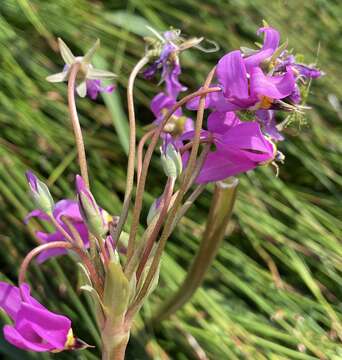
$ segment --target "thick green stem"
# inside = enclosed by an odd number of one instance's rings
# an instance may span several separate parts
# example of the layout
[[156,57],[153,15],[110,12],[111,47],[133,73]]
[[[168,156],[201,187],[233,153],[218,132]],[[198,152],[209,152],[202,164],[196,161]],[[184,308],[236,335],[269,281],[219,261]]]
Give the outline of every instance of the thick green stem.
[[183,306],[187,302],[188,302],[202,282],[218,251],[224,236],[227,225],[231,216],[236,196],[238,181],[236,178],[230,178],[225,181],[221,181],[216,183],[205,231],[197,254],[189,270],[185,279],[176,293],[163,304],[153,319],[156,323],[170,316]]

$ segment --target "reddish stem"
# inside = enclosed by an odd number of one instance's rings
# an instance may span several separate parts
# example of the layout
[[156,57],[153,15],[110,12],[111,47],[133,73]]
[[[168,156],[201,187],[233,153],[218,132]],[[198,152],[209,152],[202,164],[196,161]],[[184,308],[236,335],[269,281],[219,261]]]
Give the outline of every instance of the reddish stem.
[[146,142],[153,136],[155,129],[153,129],[144,134],[144,135],[141,139],[138,145],[137,154],[137,184],[139,181],[142,167],[143,155],[143,149]]
[[164,193],[163,206],[158,218],[158,220],[154,228],[152,233],[148,239],[146,245],[146,247],[143,253],[141,261],[140,261],[136,275],[137,279],[137,282],[139,282],[140,277],[149,257],[162,225],[165,219],[169,206],[174,188],[175,180],[174,178],[168,178],[168,179]]
[[145,155],[136,193],[136,198],[134,206],[133,217],[128,245],[127,258],[128,261],[132,256],[134,249],[135,240],[139,223],[139,220],[142,207],[143,195],[149,166],[152,156],[154,150],[158,142],[160,135],[164,128],[167,122],[172,116],[175,111],[182,106],[194,98],[197,97],[203,96],[210,93],[222,91],[221,87],[214,87],[210,88],[201,89],[185,97],[175,104],[169,112],[165,116],[163,120],[156,129],[153,135]]
[[46,250],[59,248],[72,249],[73,245],[67,242],[63,241],[54,241],[56,242],[52,242],[40,245],[29,252],[24,259],[20,267],[19,274],[19,286],[23,284],[25,280],[25,276],[29,265],[33,258],[40,254],[42,251],[46,251]]
[[71,121],[73,128],[78,155],[78,160],[82,177],[85,183],[87,188],[89,188],[89,181],[87,165],[85,149],[80,123],[78,117],[75,99],[75,88],[76,78],[81,66],[81,65],[78,61],[71,66],[71,68],[68,80],[68,105],[70,116]]

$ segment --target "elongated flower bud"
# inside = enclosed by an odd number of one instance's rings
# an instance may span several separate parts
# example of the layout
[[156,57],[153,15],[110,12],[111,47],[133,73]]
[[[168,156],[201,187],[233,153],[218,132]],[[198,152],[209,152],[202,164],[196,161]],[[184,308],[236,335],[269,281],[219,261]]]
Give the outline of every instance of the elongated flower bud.
[[150,224],[155,216],[160,213],[161,197],[155,199],[150,208],[147,217],[147,225],[151,225]]
[[101,210],[97,204],[91,192],[87,189],[81,176],[77,175],[76,178],[76,187],[78,198],[79,207],[82,217],[84,221],[87,225],[90,232],[97,237],[103,237],[107,230],[105,226],[103,217],[101,213]]
[[43,211],[48,214],[52,213],[54,206],[54,202],[52,197],[47,186],[34,175],[32,171],[27,171],[26,176],[30,189],[30,194],[36,206]]
[[182,171],[182,161],[181,156],[177,149],[170,142],[167,146],[165,152],[162,148],[161,151],[161,158],[162,164],[165,174],[169,177],[177,178],[181,173]]

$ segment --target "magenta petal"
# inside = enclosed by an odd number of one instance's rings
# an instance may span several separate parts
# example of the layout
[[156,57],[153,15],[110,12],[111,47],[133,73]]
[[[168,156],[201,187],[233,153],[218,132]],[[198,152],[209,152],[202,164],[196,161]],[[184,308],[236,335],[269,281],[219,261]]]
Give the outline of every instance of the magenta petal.
[[251,78],[250,82],[251,94],[261,96],[266,96],[272,99],[280,99],[284,98],[288,96],[294,91],[295,85],[295,81],[292,70],[291,71],[290,67],[284,75],[276,76],[269,76],[265,75],[261,69],[256,67],[251,70]]
[[236,153],[232,152],[221,152],[217,151],[212,153],[209,153],[199,175],[196,180],[196,183],[205,183],[222,180],[230,176],[233,176],[238,174],[255,168],[257,164]]
[[271,49],[274,51],[279,47],[280,37],[280,35],[278,31],[273,28],[269,27],[261,27],[257,32],[258,36],[260,33],[264,33],[265,35],[262,50]]
[[219,82],[223,85],[224,89],[224,95],[228,98],[232,97],[237,98],[248,98],[249,94],[248,91],[248,85],[247,74],[243,59],[242,58],[241,52],[238,50],[229,53],[224,56],[219,60],[216,71]]
[[23,303],[17,317],[16,327],[20,331],[22,324],[23,326],[27,322],[31,323],[32,328],[36,334],[42,338],[45,342],[49,343],[52,348],[57,349],[64,349],[67,338],[68,332],[71,327],[71,321],[67,317],[60,315],[51,312],[46,309],[38,308],[30,304]]
[[267,49],[265,50],[261,50],[256,53],[245,58],[244,59],[245,66],[248,73],[250,73],[253,67],[255,67],[259,66],[261,62],[262,62],[266,59],[272,56],[273,52],[273,50],[271,49]]
[[14,286],[4,282],[0,282],[0,308],[4,310],[11,318],[14,321],[19,310],[20,309],[21,301],[19,290],[18,288]]
[[[150,106],[151,109],[156,118],[155,123],[156,121],[157,125],[162,121],[163,117],[163,110],[167,111],[172,109],[172,107],[176,104],[176,100],[165,94],[165,93],[161,92],[156,95],[152,100]],[[174,112],[174,115],[178,116],[182,116],[182,110],[183,109],[179,108]]]
[[[223,92],[221,91],[217,91],[219,92],[215,92],[207,94],[205,101],[205,109],[209,108],[222,112],[230,111],[234,111],[239,109],[240,108],[229,101],[223,96]],[[192,110],[196,110],[198,109],[200,97],[195,97],[186,104],[187,109]],[[219,85],[215,84],[217,85],[213,85],[210,87],[216,87]]]
[[30,287],[26,284],[21,285],[21,294],[19,288],[0,281],[0,308],[4,310],[12,319],[14,323],[13,325],[6,325],[4,328],[4,335],[7,341],[17,347],[22,349],[40,352],[45,351],[64,350],[68,334],[71,328],[71,322],[67,317],[53,313],[48,310],[30,295]]
[[46,213],[39,209],[36,209],[32,211],[24,218],[24,223],[27,224],[32,217],[36,217],[42,220],[50,221],[50,219],[48,215]]
[[258,65],[267,58],[271,57],[275,50],[279,47],[280,35],[278,31],[270,27],[263,27],[258,30],[256,34],[265,33],[264,39],[263,46],[261,50],[254,54],[245,58],[245,65],[248,72],[250,72],[252,68]]
[[44,352],[53,350],[49,344],[40,343],[37,341],[38,342],[33,342],[29,340],[28,340],[19,332],[15,329],[15,327],[9,325],[5,325],[3,329],[4,336],[7,341],[14,346],[23,350],[30,351],[40,352]]
[[238,125],[240,122],[239,118],[238,118],[234,112],[220,112],[217,111],[213,112],[208,116],[207,125],[209,131],[222,134],[228,130],[232,127]]
[[257,163],[271,160],[274,156],[274,151],[273,146],[265,137],[261,132],[259,124],[256,122],[243,122],[236,126],[235,126],[229,130],[221,137],[220,142],[217,146],[223,151],[229,151],[233,150],[239,152],[252,161]]
[[82,221],[82,217],[80,213],[79,208],[77,201],[66,199],[58,202],[57,202],[53,212],[54,217],[58,220],[57,221],[61,222],[61,216],[65,216],[70,218],[74,221]]

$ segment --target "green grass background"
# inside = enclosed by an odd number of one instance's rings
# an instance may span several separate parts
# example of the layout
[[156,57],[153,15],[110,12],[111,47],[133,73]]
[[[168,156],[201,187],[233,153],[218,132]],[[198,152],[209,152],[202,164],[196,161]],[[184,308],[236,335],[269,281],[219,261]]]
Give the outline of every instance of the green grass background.
[[[25,253],[35,245],[32,231],[40,225],[33,222],[29,228],[23,225],[23,216],[32,209],[23,172],[30,167],[49,184],[55,199],[73,196],[73,179],[78,170],[73,138],[68,119],[65,84],[51,85],[43,79],[49,74],[57,72],[63,66],[59,55],[53,51],[56,37],[62,37],[76,54],[80,54],[99,37],[102,44],[95,63],[119,74],[117,91],[96,102],[79,99],[78,106],[86,142],[94,193],[100,204],[113,214],[119,214],[125,183],[127,132],[125,89],[129,73],[144,51],[142,36],[147,35],[146,23],[161,31],[172,25],[190,36],[202,36],[217,41],[221,48],[218,53],[206,54],[193,50],[182,56],[183,70],[182,80],[191,89],[196,89],[216,60],[226,52],[241,46],[250,46],[258,40],[255,33],[263,19],[281,31],[284,41],[287,36],[290,45],[310,63],[316,61],[327,75],[313,83],[308,103],[313,108],[307,112],[306,123],[301,129],[295,126],[286,131],[287,140],[279,146],[287,157],[277,179],[270,168],[262,168],[241,177],[238,199],[226,239],[204,284],[190,303],[157,329],[143,328],[143,320],[149,318],[154,308],[176,288],[195,252],[205,221],[210,199],[210,187],[182,222],[168,244],[162,267],[159,287],[142,311],[128,349],[127,359],[199,359],[198,347],[211,359],[270,359],[274,360],[295,359],[342,359],[342,349],[339,341],[342,314],[341,299],[342,246],[341,241],[341,111],[342,7],[338,0],[281,1],[157,0],[106,1],[64,0],[2,0],[0,5],[0,278],[16,282],[18,267]],[[76,288],[78,277],[73,261],[66,257],[51,261],[39,267],[31,266],[30,280],[36,296],[52,310],[64,313],[73,319],[75,332],[90,344],[99,345],[99,337],[88,301]],[[24,353],[16,350],[0,338],[0,351],[4,359],[98,359],[98,350],[53,355]],[[158,87],[139,78],[136,85],[137,116],[140,128],[153,120],[147,106]],[[160,184],[163,179],[156,160],[152,165],[145,201],[145,214],[154,197],[161,192]],[[197,347],[188,339],[196,339]],[[2,315],[2,322],[9,321]]]

